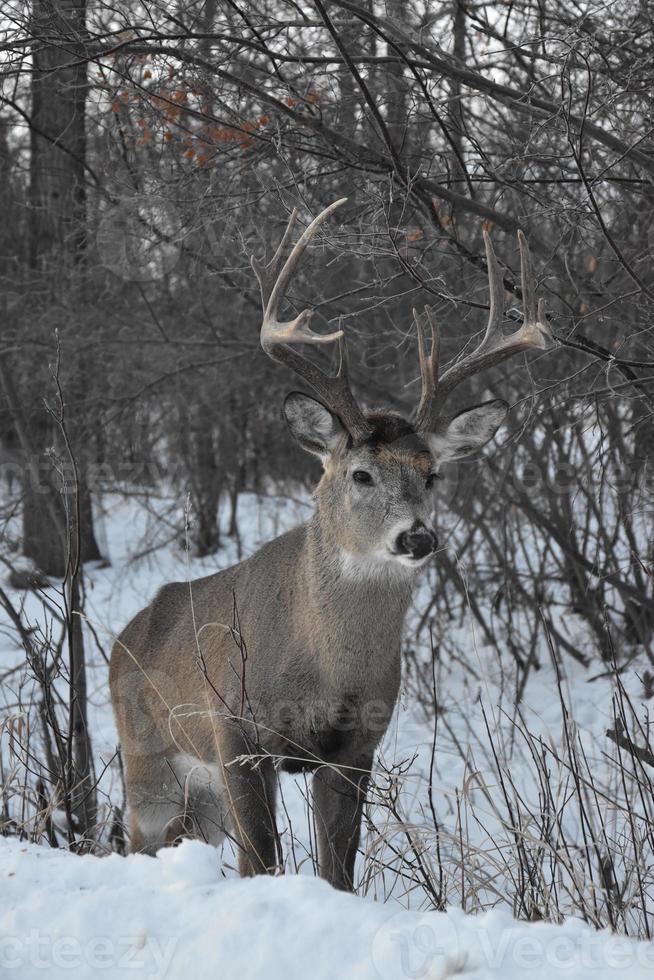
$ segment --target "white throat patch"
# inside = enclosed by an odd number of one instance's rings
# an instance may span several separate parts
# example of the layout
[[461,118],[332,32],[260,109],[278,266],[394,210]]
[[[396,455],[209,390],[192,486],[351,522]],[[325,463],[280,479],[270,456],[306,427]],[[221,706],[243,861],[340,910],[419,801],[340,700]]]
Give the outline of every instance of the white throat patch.
[[431,555],[420,561],[414,561],[405,556],[394,556],[385,549],[379,549],[364,555],[360,554],[355,554],[341,547],[340,552],[340,568],[343,578],[353,581],[359,581],[406,580],[414,575],[429,559]]

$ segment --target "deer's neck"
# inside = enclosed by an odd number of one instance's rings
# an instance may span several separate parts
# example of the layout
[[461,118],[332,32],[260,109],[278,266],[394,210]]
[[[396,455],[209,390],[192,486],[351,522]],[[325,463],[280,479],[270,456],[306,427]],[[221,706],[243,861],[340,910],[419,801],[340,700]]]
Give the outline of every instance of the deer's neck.
[[321,636],[329,637],[325,652],[332,662],[341,654],[349,663],[354,654],[361,665],[368,664],[371,657],[377,664],[380,658],[398,657],[405,619],[415,582],[415,574],[391,562],[380,565],[346,555],[316,515],[307,527],[304,567],[298,569],[307,598],[308,612]]

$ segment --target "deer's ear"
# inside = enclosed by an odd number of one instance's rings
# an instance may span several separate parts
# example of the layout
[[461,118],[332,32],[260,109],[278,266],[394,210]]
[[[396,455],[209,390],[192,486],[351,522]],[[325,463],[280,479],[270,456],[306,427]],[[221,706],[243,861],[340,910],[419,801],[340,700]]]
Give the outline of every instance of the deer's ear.
[[429,442],[432,450],[439,462],[462,458],[475,452],[491,440],[505,419],[510,405],[501,400],[492,400],[463,411],[450,420],[442,431],[430,435]]
[[303,449],[319,457],[324,463],[341,439],[346,435],[346,431],[338,418],[320,402],[299,392],[292,392],[284,399],[283,408],[285,420],[293,437]]

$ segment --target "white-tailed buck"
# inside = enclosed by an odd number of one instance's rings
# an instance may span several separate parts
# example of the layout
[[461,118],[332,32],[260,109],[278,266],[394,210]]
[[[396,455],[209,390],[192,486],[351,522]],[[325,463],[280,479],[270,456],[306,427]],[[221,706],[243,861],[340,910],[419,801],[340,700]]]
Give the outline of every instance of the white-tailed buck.
[[[293,392],[284,401],[284,415],[293,438],[322,461],[324,472],[314,494],[315,513],[307,523],[279,537],[236,566],[195,581],[168,584],[130,623],[114,645],[110,673],[111,691],[126,768],[131,850],[150,853],[188,832],[215,843],[229,833],[239,849],[239,868],[243,875],[274,871],[280,864],[275,826],[276,771],[313,771],[312,791],[318,840],[320,874],[337,887],[351,889],[363,804],[374,752],[387,727],[398,695],[403,624],[418,571],[438,550],[434,527],[434,483],[442,463],[472,453],[490,440],[505,417],[508,405],[501,401],[489,401],[448,418],[444,411],[447,397],[462,380],[517,353],[547,346],[549,334],[542,303],[537,305],[526,240],[519,234],[525,322],[509,336],[502,335],[504,285],[489,237],[485,234],[490,293],[490,317],[480,346],[439,375],[439,337],[431,311],[415,315],[423,390],[413,422],[391,412],[364,412],[355,399],[348,382],[341,330],[323,337],[310,330],[310,310],[286,321],[282,317],[285,295],[301,256],[326,218],[344,202],[339,199],[311,222],[283,262],[296,219],[294,212],[278,250],[267,267],[253,260],[263,299],[262,348],[272,359],[290,366],[319,397]],[[336,342],[341,346],[340,371],[332,378],[300,353],[300,346]]]

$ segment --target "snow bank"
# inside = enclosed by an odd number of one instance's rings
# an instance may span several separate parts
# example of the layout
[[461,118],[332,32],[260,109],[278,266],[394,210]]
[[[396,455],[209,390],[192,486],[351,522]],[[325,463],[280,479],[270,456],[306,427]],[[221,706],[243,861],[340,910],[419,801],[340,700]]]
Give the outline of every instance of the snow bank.
[[148,977],[157,980],[248,980],[341,980],[382,980],[466,978],[470,980],[618,980],[650,980],[654,970],[654,944],[636,942],[595,930],[574,919],[562,926],[517,922],[500,910],[469,917],[456,908],[446,913],[412,912],[339,893],[320,880],[305,875],[230,881],[221,877],[216,850],[192,840],[160,852],[156,859],[140,856],[82,857],[10,839],[0,839],[0,973],[3,977],[42,978]]

